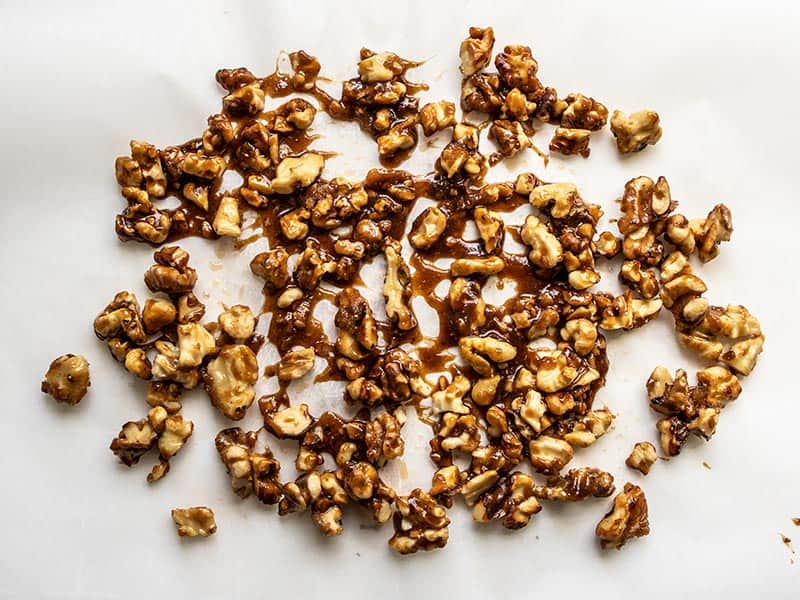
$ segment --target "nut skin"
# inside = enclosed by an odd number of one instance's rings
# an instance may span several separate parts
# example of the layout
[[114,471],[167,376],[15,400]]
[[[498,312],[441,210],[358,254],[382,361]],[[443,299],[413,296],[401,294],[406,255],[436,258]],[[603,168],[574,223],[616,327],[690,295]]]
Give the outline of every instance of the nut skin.
[[86,394],[91,384],[88,361],[82,355],[66,354],[55,359],[50,365],[44,379],[41,384],[41,391],[52,396],[57,401],[73,406],[79,403]]

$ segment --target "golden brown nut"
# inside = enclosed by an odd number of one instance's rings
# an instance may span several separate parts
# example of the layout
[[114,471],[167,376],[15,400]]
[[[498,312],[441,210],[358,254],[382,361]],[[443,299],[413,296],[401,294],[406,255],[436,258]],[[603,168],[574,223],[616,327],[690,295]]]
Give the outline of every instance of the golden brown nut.
[[400,243],[394,240],[389,240],[384,249],[386,260],[386,272],[383,289],[383,294],[386,301],[386,314],[400,330],[405,331],[416,328],[417,320],[411,308],[410,300],[411,290],[409,285],[410,281],[410,271],[400,253]]
[[281,381],[289,381],[301,378],[314,368],[315,354],[314,348],[309,347],[298,350],[290,351],[283,356],[278,367],[278,376]]
[[578,94],[569,94],[565,100],[567,105],[561,116],[561,126],[566,128],[596,131],[604,127],[608,118],[608,110],[604,105],[593,98]]
[[223,331],[233,339],[241,341],[249,339],[254,333],[256,322],[255,317],[250,308],[244,305],[235,305],[218,315],[218,321]]
[[67,354],[59,357],[52,362],[41,385],[41,391],[52,396],[55,400],[72,405],[78,404],[85,395],[91,384],[88,361],[81,355]]
[[555,131],[553,137],[550,142],[549,149],[553,152],[557,152],[566,155],[570,155],[579,154],[585,158],[589,156],[590,152],[589,144],[590,140],[590,131],[586,129],[574,129],[562,127],[558,127]]
[[174,323],[177,317],[177,310],[175,306],[171,301],[164,299],[148,299],[145,303],[142,312],[142,321],[146,334],[151,335],[159,331],[168,325]]
[[626,460],[626,465],[631,468],[639,471],[644,475],[648,474],[652,465],[656,462],[657,458],[656,449],[652,443],[648,442],[640,442],[635,444],[630,454]]
[[444,547],[448,540],[449,535],[448,528],[450,521],[446,514],[446,509],[427,493],[418,488],[406,496],[398,496],[395,501],[394,527],[395,533],[389,541],[389,545],[400,554],[407,554],[414,553],[420,550],[426,551]]
[[419,116],[419,120],[425,135],[429,136],[450,126],[454,126],[456,122],[455,117],[455,107],[454,103],[447,101],[440,101],[426,104],[420,109]]
[[645,110],[632,113],[628,115],[616,109],[612,115],[610,123],[611,130],[616,139],[617,147],[620,153],[624,154],[641,151],[648,145],[654,145],[660,140],[662,133],[659,116],[655,111]]
[[217,357],[210,361],[204,372],[204,384],[213,404],[227,417],[233,420],[238,420],[242,419],[255,398],[254,386],[258,378],[258,365],[255,354],[245,345],[231,345],[222,348]]
[[492,51],[495,39],[493,29],[490,27],[483,28],[475,27],[469,27],[469,37],[462,42],[459,51],[461,62],[460,71],[466,78],[482,70],[490,63]]
[[213,220],[213,229],[219,236],[238,237],[241,233],[241,218],[238,201],[235,197],[228,195],[223,195],[219,202],[216,214]]
[[173,509],[171,513],[174,522],[177,528],[178,535],[182,537],[186,536],[191,537],[207,537],[215,533],[217,529],[213,511],[208,507],[197,507]]
[[438,241],[445,229],[447,224],[447,216],[438,206],[433,206],[424,210],[416,219],[409,234],[409,240],[412,246],[417,249],[426,249],[431,247]]
[[612,508],[598,524],[596,530],[596,535],[601,541],[602,548],[613,547],[620,549],[628,540],[648,535],[650,531],[648,519],[648,510],[646,498],[641,488],[630,483],[626,483],[623,491],[616,496]]

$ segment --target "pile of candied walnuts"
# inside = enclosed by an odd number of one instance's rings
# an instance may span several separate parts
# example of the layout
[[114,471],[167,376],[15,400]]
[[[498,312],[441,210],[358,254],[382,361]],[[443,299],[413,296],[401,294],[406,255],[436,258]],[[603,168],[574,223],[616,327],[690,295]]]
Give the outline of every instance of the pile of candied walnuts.
[[[698,220],[679,214],[665,178],[636,177],[624,184],[617,233],[597,230],[602,208],[584,200],[572,183],[548,183],[527,172],[508,183],[484,183],[489,167],[532,146],[531,137],[539,123],[556,124],[550,152],[588,156],[591,134],[605,127],[610,112],[600,101],[576,92],[563,97],[538,79],[538,65],[528,46],[510,45],[494,57],[495,72],[487,71],[495,46],[492,28],[471,28],[461,47],[461,118],[450,101],[419,104],[418,93],[427,87],[405,77],[417,64],[389,52],[361,51],[357,77],[343,83],[340,99],[317,87],[320,62],[302,51],[289,54],[291,69],[260,78],[243,68],[220,70],[215,78],[226,91],[219,114],[212,115],[202,136],[161,150],[146,142],[131,141],[131,156],[116,159],[116,175],[127,205],[115,220],[118,237],[158,246],[144,279],[153,296],[141,304],[132,293],[120,291],[94,320],[94,331],[126,371],[147,382],[147,416],[123,424],[110,449],[128,467],[155,449],[159,460],[146,478],[153,483],[167,475],[171,461],[193,434],[193,423],[181,415],[183,391],[202,386],[216,409],[233,422],[242,419],[254,402],[259,375],[277,378],[280,390],[257,400],[265,431],[279,439],[297,442],[296,480],[282,479],[281,465],[256,432],[233,427],[219,431],[214,442],[235,494],[278,507],[278,515],[307,512],[323,535],[341,534],[345,505],[360,504],[379,523],[394,522],[390,546],[402,554],[443,547],[448,541],[449,510],[460,496],[478,522],[499,521],[510,530],[525,527],[546,502],[574,502],[615,493],[614,476],[595,467],[565,469],[575,454],[608,432],[616,415],[592,404],[609,371],[605,332],[640,328],[666,309],[673,315],[677,339],[707,364],[691,386],[685,371],[655,367],[646,386],[663,457],[676,457],[691,433],[707,440],[714,434],[722,409],[742,392],[739,378],[752,372],[765,340],[757,320],[743,305],[713,306],[688,257],[710,262],[733,231],[730,211],[722,203]],[[226,308],[214,322],[203,323],[206,307],[193,292],[198,277],[188,254],[173,242],[187,236],[235,238],[241,249],[244,212],[255,217],[268,249],[251,260],[251,273],[263,283],[264,305],[257,310],[241,305]],[[338,120],[353,121],[374,138],[383,168],[369,171],[362,182],[322,176],[328,153],[308,149],[316,137],[310,132],[319,109]],[[403,429],[409,407],[431,428],[430,457],[435,466],[430,486],[401,496],[381,478],[381,468],[404,453]],[[649,534],[647,503],[642,488],[627,482],[595,530],[603,545],[620,548],[628,539]],[[312,415],[307,405],[290,399],[289,382],[308,376],[319,358],[328,366],[316,379],[345,382],[342,411]],[[620,153],[637,152],[659,141],[662,132],[656,112],[612,113],[609,123]],[[53,361],[41,390],[74,405],[89,387],[88,362],[69,354]],[[420,127],[426,137],[448,129],[452,135],[427,177],[394,168],[417,146]],[[379,318],[358,287],[361,267],[378,256],[385,260],[385,319]],[[216,531],[213,512],[204,506],[172,511],[180,535],[206,536]],[[434,339],[422,336],[411,301],[421,295],[440,314],[440,334]],[[622,295],[594,290],[601,278],[596,263],[621,256]],[[515,282],[517,292],[500,306],[486,303],[481,290],[491,276]],[[646,475],[659,456],[652,442],[636,443],[626,464]],[[336,303],[336,340],[328,339],[313,309],[323,299]],[[421,196],[434,201],[409,227],[410,257],[401,249],[410,211]],[[282,359],[260,372],[257,355],[264,342],[274,344]],[[502,216],[525,204],[531,208],[523,224],[507,223]],[[242,185],[228,190],[221,181],[227,170],[240,174]],[[498,150],[486,155],[478,136],[485,127]],[[526,245],[527,255],[505,251],[505,236]],[[266,97],[295,96],[273,110],[265,110]],[[464,227],[475,224],[481,240],[465,241]],[[166,195],[180,200],[176,209],[158,206]],[[255,331],[261,318],[270,319],[266,338]],[[434,292],[443,281],[450,286],[444,298]],[[442,257],[450,260],[449,270],[435,266]]]

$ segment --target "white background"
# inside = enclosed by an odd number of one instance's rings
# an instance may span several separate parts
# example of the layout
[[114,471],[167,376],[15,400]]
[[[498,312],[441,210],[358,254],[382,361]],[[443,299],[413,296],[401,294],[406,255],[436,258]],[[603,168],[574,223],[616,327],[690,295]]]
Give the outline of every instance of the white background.
[[[797,373],[799,287],[797,181],[799,19],[788,3],[585,2],[240,3],[234,2],[13,2],[0,1],[0,241],[3,251],[0,439],[0,598],[221,598],[291,594],[295,597],[563,597],[674,598],[684,596],[798,598],[800,569],[778,535],[800,538],[790,519],[800,516]],[[667,176],[682,213],[698,218],[720,200],[732,207],[736,232],[717,260],[701,268],[714,304],[743,303],[759,317],[767,336],[765,351],[739,400],[725,411],[712,443],[690,443],[678,459],[658,463],[646,479],[622,465],[633,442],[655,438],[654,417],[647,408],[642,382],[657,363],[694,372],[700,365],[677,347],[667,315],[640,331],[609,338],[610,382],[597,399],[619,415],[613,430],[592,449],[578,453],[573,464],[593,464],[645,487],[653,534],[618,551],[600,552],[592,530],[611,502],[607,498],[564,507],[547,504],[527,529],[509,534],[496,524],[476,526],[465,509],[453,510],[450,544],[442,551],[402,558],[387,549],[390,526],[374,532],[359,514],[347,512],[344,536],[323,540],[306,518],[277,519],[272,509],[233,496],[211,440],[225,423],[200,392],[186,398],[184,413],[196,423],[195,433],[165,480],[151,487],[144,480],[151,458],[132,471],[120,466],[107,448],[122,422],[144,416],[143,385],[124,375],[92,333],[91,320],[117,290],[128,288],[145,297],[141,276],[151,261],[148,247],[117,242],[112,219],[123,205],[113,175],[113,161],[134,137],[163,146],[197,136],[221,99],[212,75],[218,67],[246,65],[259,75],[271,72],[278,52],[302,47],[322,59],[323,73],[337,81],[352,76],[360,45],[428,61],[413,74],[435,87],[426,98],[457,97],[457,45],[470,25],[494,25],[499,44],[531,44],[544,81],[561,92],[582,91],[625,111],[651,107],[661,113],[665,134],[659,145],[631,158],[617,158],[609,131],[593,136],[591,159],[555,159],[547,173],[529,152],[527,166],[543,176],[569,177],[612,218],[625,180],[641,174]],[[258,303],[259,285],[246,269],[256,244],[240,257],[225,243],[217,245],[187,241],[214,319],[222,301]],[[83,353],[92,361],[92,391],[77,408],[63,408],[40,394],[37,387],[51,359],[65,352]],[[317,146],[346,155],[329,162],[325,174],[359,177],[374,163],[375,147],[353,124],[325,128]],[[179,540],[168,515],[172,506],[208,504],[216,510],[220,532],[208,540]],[[427,483],[431,471],[422,434],[410,430],[407,443],[409,476],[396,469],[386,476],[402,491]],[[409,162],[415,172],[430,171],[436,147]],[[307,401],[309,384],[299,385],[293,399]],[[311,404],[330,401],[330,390],[320,389]],[[535,141],[546,148],[548,128]],[[245,424],[259,421],[254,408]],[[506,178],[499,168],[489,178]]]

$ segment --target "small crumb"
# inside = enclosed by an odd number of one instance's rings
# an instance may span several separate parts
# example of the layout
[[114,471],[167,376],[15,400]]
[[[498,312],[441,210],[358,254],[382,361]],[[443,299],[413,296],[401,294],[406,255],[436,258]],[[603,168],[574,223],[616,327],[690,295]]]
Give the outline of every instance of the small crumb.
[[782,542],[792,554],[795,554],[795,551],[792,545],[792,539],[786,536],[781,533],[779,533]]
[[711,470],[711,466],[705,461],[703,461],[702,464],[705,469],[710,470]]
[[792,521],[795,526],[800,526],[800,518],[794,517],[796,518],[792,518]]

